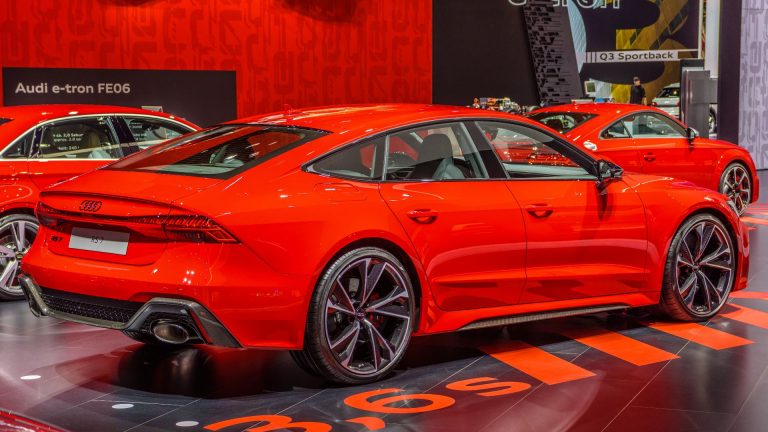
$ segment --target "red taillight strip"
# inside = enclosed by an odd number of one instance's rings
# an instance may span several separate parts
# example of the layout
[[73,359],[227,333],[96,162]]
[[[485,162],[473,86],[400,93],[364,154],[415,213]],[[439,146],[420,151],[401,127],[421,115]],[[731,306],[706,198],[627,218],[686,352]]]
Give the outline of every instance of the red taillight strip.
[[48,227],[56,227],[59,221],[116,224],[121,226],[138,227],[154,226],[163,230],[169,240],[184,241],[194,241],[194,233],[199,233],[206,239],[219,243],[238,243],[237,239],[214,221],[206,216],[191,214],[180,214],[145,216],[111,216],[58,210],[39,201],[37,208],[37,216],[41,223]]

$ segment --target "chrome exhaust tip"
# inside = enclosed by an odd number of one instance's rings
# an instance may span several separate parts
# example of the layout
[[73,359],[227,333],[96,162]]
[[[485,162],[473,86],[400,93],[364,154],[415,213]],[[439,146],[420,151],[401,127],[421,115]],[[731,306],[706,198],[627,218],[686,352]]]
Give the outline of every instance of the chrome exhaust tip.
[[167,321],[157,321],[151,325],[151,331],[154,337],[161,342],[172,344],[183,344],[189,341],[190,336],[185,327],[176,323]]

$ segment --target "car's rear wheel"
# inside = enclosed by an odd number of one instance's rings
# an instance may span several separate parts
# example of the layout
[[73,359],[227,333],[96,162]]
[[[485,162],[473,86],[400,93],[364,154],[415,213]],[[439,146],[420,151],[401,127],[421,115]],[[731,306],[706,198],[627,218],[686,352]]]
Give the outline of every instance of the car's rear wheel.
[[22,257],[27,253],[37,234],[39,227],[39,223],[35,217],[25,214],[11,214],[0,219],[0,300],[18,300],[24,298],[19,282],[18,275]]
[[739,215],[743,214],[750,202],[752,197],[752,184],[750,175],[748,169],[740,163],[736,162],[727,166],[721,177],[719,191],[728,197],[734,204]]
[[347,384],[369,383],[380,379],[392,371],[402,358],[408,345],[415,320],[415,301],[413,288],[407,271],[398,259],[383,249],[366,247],[348,252],[337,259],[329,266],[319,281],[310,304],[303,351],[292,353],[301,367],[312,373],[318,374],[332,381]]
[[736,279],[737,252],[733,241],[726,228],[720,220],[709,214],[701,214],[692,217],[682,224],[672,241],[666,263],[661,304],[665,312],[673,318],[684,321],[705,321],[716,315],[727,300]]

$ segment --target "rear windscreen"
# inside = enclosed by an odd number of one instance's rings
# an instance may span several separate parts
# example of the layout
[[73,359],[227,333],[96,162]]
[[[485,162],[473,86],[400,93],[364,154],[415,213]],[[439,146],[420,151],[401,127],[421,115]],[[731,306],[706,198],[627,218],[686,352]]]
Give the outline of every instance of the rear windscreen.
[[298,146],[327,134],[327,132],[299,128],[256,125],[222,125],[187,135],[150,148],[111,165],[105,169],[132,171],[141,171],[218,178],[228,178]]
[[11,121],[11,119],[5,118],[0,118],[0,125],[2,125]]
[[661,98],[680,97],[680,88],[678,87],[669,87],[661,90],[657,97]]

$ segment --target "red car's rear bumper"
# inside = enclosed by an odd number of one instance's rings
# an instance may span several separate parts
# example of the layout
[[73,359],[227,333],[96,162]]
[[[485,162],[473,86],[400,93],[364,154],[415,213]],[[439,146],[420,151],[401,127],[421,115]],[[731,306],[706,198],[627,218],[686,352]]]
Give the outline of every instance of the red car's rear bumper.
[[[149,333],[156,321],[175,323],[185,326],[193,340],[218,345],[289,349],[300,348],[303,340],[309,278],[275,272],[242,244],[226,245],[175,244],[163,253],[155,263],[141,266],[79,259],[57,255],[45,247],[33,247],[24,260],[22,268],[25,293],[36,313],[73,321],[131,332]],[[40,238],[46,236],[42,229]]]

